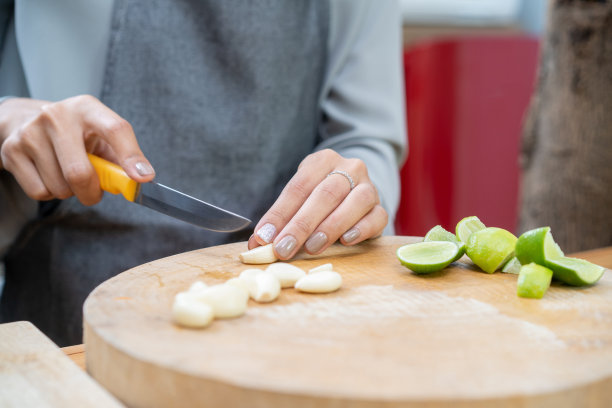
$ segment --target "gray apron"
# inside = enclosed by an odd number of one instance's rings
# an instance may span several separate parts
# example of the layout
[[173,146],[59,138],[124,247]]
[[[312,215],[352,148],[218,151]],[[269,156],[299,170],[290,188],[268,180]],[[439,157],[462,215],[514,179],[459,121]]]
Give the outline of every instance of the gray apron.
[[[318,141],[319,105],[327,49],[329,14],[327,1],[239,0],[116,0],[101,100],[132,124],[142,149],[157,171],[157,181],[257,221],[272,204],[303,158],[312,151]],[[127,202],[119,196],[105,194],[103,201],[92,207],[84,207],[74,198],[66,200],[51,211],[41,211],[40,217],[26,227],[6,257],[6,284],[1,303],[2,321],[30,320],[61,346],[82,342],[82,305],[85,298],[97,285],[120,272],[155,259],[194,249],[247,239],[253,226],[241,233],[227,234],[207,231]]]

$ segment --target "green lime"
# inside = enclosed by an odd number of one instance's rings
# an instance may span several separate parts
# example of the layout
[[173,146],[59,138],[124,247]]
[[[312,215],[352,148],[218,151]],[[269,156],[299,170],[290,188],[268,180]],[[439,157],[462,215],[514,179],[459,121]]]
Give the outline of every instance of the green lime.
[[467,243],[470,235],[475,232],[487,228],[476,216],[470,216],[464,218],[460,220],[456,227],[456,235],[459,240],[465,243]]
[[523,265],[533,262],[544,266],[548,266],[546,262],[552,259],[560,258],[564,256],[563,252],[555,242],[550,231],[550,227],[543,227],[524,232],[518,239],[516,246],[516,256]]
[[567,284],[575,286],[583,286],[593,284],[599,280],[603,275],[605,268],[582,259],[566,257],[562,257],[560,258],[548,259],[546,263],[547,267],[553,270],[554,278],[559,280]]
[[543,266],[533,263],[529,263],[529,264],[522,266],[518,277],[517,292],[517,296],[528,298],[534,298],[541,299],[550,285],[553,274],[553,271]]
[[438,271],[449,265],[457,255],[459,249],[455,243],[444,241],[434,241],[430,242],[423,242],[405,245],[397,249],[397,256],[402,264],[416,273],[426,273]]
[[503,267],[501,271],[505,273],[516,274],[518,275],[522,266],[519,260],[515,257],[512,257]]
[[448,231],[441,226],[436,224],[425,236],[423,242],[444,241],[451,242],[455,243],[458,247],[459,251],[453,262],[457,260],[463,256],[465,252],[465,244],[458,239],[454,234]]
[[506,230],[494,227],[490,227],[472,233],[469,238],[467,243],[466,252],[472,261],[484,271],[488,273],[493,273],[504,265],[509,260],[514,256],[514,250],[517,239],[513,234]]

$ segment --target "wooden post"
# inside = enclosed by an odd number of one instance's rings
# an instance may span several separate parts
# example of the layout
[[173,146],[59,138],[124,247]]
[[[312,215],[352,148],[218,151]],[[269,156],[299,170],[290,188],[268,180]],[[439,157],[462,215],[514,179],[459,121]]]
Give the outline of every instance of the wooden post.
[[542,45],[538,81],[525,125],[521,158],[523,173],[519,231],[546,225],[551,226],[554,238],[565,252],[570,252],[597,247],[612,245],[612,0],[550,0],[548,30]]

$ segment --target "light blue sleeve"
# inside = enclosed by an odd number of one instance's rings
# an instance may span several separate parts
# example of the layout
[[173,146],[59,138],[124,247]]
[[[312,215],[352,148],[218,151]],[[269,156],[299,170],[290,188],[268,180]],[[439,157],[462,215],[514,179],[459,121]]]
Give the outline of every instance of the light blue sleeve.
[[329,59],[321,105],[325,119],[320,130],[323,141],[316,149],[332,148],[344,157],[359,158],[366,163],[370,177],[378,190],[382,205],[389,214],[389,223],[384,233],[392,235],[394,218],[400,195],[399,167],[407,155],[404,90],[402,63],[401,17],[398,3],[393,0],[372,1],[368,0],[336,0],[331,2],[331,13],[329,49]]

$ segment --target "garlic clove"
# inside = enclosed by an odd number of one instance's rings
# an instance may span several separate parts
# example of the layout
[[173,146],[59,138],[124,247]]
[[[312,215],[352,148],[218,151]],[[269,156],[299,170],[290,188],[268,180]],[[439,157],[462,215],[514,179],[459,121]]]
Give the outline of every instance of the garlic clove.
[[243,315],[246,311],[248,299],[245,295],[243,289],[233,285],[222,284],[209,287],[199,292],[192,294],[196,299],[207,304],[212,307],[215,318],[231,318]]
[[263,272],[254,276],[254,292],[252,297],[256,302],[265,303],[271,302],[277,299],[281,290],[281,285],[279,280],[274,274],[267,272]]
[[335,291],[339,289],[342,283],[342,279],[341,275],[333,271],[322,271],[312,274],[308,274],[296,282],[295,288],[300,291],[310,293],[327,293]]
[[250,295],[249,286],[245,279],[240,279],[239,277],[235,277],[228,280],[223,284],[227,285],[231,285],[236,287],[242,290],[243,294],[243,296],[245,296],[248,302],[248,300]]
[[181,292],[176,295],[172,308],[172,317],[175,323],[182,326],[192,328],[203,328],[208,326],[212,322],[214,315],[212,307],[205,303],[199,301],[190,293]]
[[273,250],[272,244],[267,244],[269,245],[260,246],[239,254],[240,261],[246,264],[265,264],[272,263],[278,260]]
[[281,284],[281,288],[285,288],[294,287],[295,283],[301,278],[305,276],[305,272],[300,268],[294,265],[288,263],[282,262],[278,262],[271,264],[266,268],[266,272],[271,273],[277,277]]
[[331,263],[325,263],[327,264],[323,264],[311,269],[308,272],[309,274],[316,273],[324,271],[332,271],[333,269],[333,267]]

